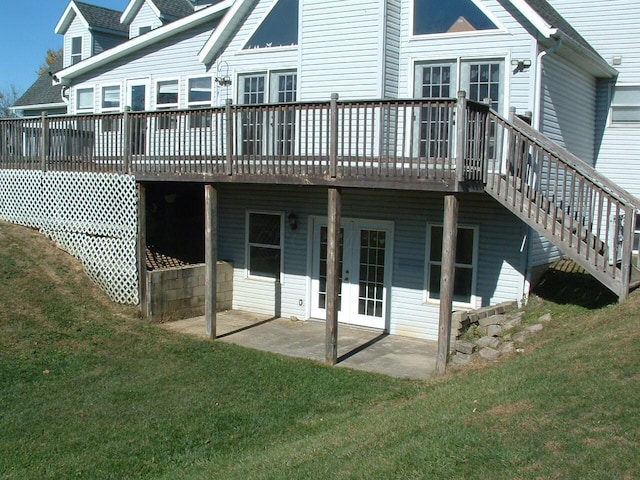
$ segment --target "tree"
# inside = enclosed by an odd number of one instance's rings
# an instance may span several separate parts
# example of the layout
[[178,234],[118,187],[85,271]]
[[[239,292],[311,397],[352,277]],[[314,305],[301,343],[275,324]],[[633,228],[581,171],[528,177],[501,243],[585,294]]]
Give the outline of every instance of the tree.
[[48,72],[51,66],[55,63],[57,59],[61,58],[63,54],[63,49],[61,48],[57,50],[48,49],[45,59],[45,64],[40,66],[37,72],[38,76],[40,76]]
[[5,90],[0,91],[0,118],[10,118],[18,116],[14,111],[10,109],[21,96],[21,92],[15,85],[11,84],[9,88]]

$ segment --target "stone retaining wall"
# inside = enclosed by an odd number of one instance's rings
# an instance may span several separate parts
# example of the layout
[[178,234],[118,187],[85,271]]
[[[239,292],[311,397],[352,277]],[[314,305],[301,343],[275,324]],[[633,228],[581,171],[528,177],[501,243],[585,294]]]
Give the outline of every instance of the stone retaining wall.
[[[148,271],[147,276],[147,317],[154,322],[163,322],[195,317],[204,315],[205,293],[205,264],[199,264],[167,269]],[[233,287],[233,267],[231,263],[225,262],[217,262],[217,292],[216,311],[222,311],[230,309],[232,305]]]

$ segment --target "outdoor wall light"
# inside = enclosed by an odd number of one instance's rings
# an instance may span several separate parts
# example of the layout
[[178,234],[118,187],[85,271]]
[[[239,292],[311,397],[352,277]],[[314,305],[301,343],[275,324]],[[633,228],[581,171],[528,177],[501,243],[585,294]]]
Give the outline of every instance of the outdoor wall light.
[[292,230],[296,230],[298,225],[298,219],[296,215],[292,212],[288,215],[288,222],[291,229]]
[[226,77],[215,77],[215,81],[218,85],[223,86],[227,86],[231,85],[231,80],[230,78],[225,76]]
[[531,67],[531,60],[527,59],[520,60],[516,59],[512,59],[511,61],[511,65],[515,67],[514,72],[521,71],[530,67]]

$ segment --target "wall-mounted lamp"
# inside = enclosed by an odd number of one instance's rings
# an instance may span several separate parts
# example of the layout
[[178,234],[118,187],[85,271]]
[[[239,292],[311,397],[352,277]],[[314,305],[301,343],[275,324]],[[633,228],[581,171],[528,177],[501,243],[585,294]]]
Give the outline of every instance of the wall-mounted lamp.
[[520,60],[516,59],[512,59],[511,61],[511,65],[515,67],[514,69],[514,73],[525,70],[526,69],[531,67],[531,60],[527,59]]
[[298,219],[296,215],[292,212],[288,215],[288,222],[291,229],[292,230],[296,230],[298,226]]

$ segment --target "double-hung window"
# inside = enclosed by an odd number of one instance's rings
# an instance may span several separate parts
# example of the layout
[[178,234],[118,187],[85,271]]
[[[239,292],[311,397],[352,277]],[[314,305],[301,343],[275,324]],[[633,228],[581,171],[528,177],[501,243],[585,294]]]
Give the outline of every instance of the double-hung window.
[[[121,100],[121,90],[120,85],[111,85],[107,86],[103,86],[101,93],[101,109],[102,113],[118,112],[120,110]],[[104,132],[113,131],[117,131],[119,128],[119,118],[106,117],[102,119],[102,128]]]
[[640,126],[640,85],[617,85],[614,90],[611,103],[611,124],[618,126]]
[[93,111],[94,107],[94,88],[80,88],[76,90],[76,109],[78,113],[88,113]]
[[[166,80],[158,81],[156,85],[156,108],[159,110],[164,110],[177,109],[179,104],[179,81],[177,80]],[[164,115],[160,115],[158,119],[158,129],[165,129],[176,128],[177,124],[177,119],[175,115],[171,114]]]
[[83,41],[82,37],[73,37],[71,40],[71,65],[75,65],[82,60],[82,51]]
[[[459,226],[457,230],[457,238],[455,256],[454,294],[453,301],[465,305],[473,305],[473,300],[475,293],[475,275],[477,263],[477,251],[478,231],[477,227],[471,227]],[[440,286],[442,262],[442,248],[443,226],[434,224],[428,226],[428,241],[427,256],[428,260],[426,276],[427,300],[440,300]]]
[[[188,79],[188,107],[191,109],[196,109],[210,107],[212,103],[212,79],[209,75],[205,77],[196,77]],[[189,128],[207,128],[211,126],[211,113],[194,112],[189,115]]]
[[282,213],[249,212],[247,222],[247,269],[249,277],[272,279],[279,282],[281,274],[283,228]]

